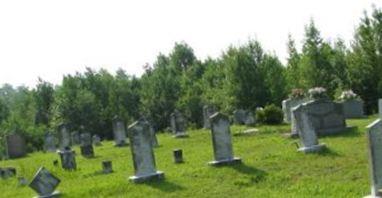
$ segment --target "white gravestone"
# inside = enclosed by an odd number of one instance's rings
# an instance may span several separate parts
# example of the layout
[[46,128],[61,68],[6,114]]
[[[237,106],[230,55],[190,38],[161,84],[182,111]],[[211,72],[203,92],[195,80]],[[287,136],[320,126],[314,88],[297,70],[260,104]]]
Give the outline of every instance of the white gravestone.
[[373,198],[378,197],[382,197],[382,191],[381,193],[382,185],[382,123],[381,119],[378,119],[371,124],[367,126],[367,130],[366,135],[367,135],[369,159],[371,186],[371,195],[367,197],[369,197]]
[[282,108],[284,115],[284,122],[287,123],[291,123],[292,118],[292,114],[291,109],[294,107],[298,106],[298,105],[303,103],[307,100],[305,99],[298,99],[288,98],[290,99],[283,100],[282,103]]

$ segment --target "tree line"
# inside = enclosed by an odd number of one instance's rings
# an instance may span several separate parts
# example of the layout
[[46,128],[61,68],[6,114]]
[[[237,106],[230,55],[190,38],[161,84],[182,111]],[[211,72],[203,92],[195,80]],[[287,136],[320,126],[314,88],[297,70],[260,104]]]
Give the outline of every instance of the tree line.
[[382,10],[374,7],[371,13],[365,13],[356,28],[355,35],[348,47],[341,38],[330,40],[323,38],[312,20],[306,26],[301,50],[296,47],[296,42],[290,34],[287,44],[288,54],[287,62],[284,66],[277,56],[264,50],[259,41],[251,39],[239,46],[230,46],[219,57],[200,60],[196,57],[192,48],[184,42],[177,43],[169,54],[159,54],[153,64],[144,65],[144,74],[139,78],[128,74],[120,68],[114,75],[103,69],[96,71],[89,68],[84,72],[64,76],[61,84],[56,86],[39,78],[35,88],[30,89],[24,86],[16,87],[6,84],[0,87],[0,135],[16,132],[26,136],[30,149],[41,149],[44,133],[48,131],[57,131],[57,126],[61,123],[67,123],[70,130],[79,130],[81,125],[87,131],[105,138],[112,138],[112,118],[117,115],[129,123],[144,115],[151,119],[157,130],[164,131],[169,125],[170,114],[177,108],[182,112],[189,122],[189,126],[197,128],[202,126],[202,106],[213,105],[223,112],[231,114],[234,109],[241,108],[253,111],[257,108],[272,104],[280,106],[283,99],[287,98],[293,88],[307,89],[319,86],[327,89],[329,97],[335,99],[342,91],[351,89],[365,101],[365,111],[369,114],[377,112],[377,99],[382,97]]

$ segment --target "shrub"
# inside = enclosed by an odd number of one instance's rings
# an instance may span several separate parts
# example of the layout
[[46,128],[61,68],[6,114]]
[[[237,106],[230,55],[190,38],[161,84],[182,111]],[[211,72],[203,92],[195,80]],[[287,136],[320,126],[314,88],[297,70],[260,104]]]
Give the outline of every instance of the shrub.
[[256,112],[256,118],[259,123],[268,124],[278,124],[282,123],[283,119],[283,113],[281,109],[273,104],[267,106],[263,109],[258,109]]

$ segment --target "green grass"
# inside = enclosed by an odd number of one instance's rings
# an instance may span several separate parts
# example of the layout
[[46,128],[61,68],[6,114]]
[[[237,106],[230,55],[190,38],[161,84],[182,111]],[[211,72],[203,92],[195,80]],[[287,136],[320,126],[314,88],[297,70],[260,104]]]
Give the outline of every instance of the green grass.
[[[58,188],[63,193],[63,197],[199,197],[343,197],[362,197],[370,193],[366,139],[364,134],[366,125],[372,122],[376,117],[374,116],[367,119],[347,120],[348,126],[355,126],[359,128],[340,135],[320,137],[320,141],[328,146],[327,150],[318,154],[303,154],[296,151],[295,139],[287,139],[281,135],[290,130],[290,125],[268,126],[258,126],[259,132],[249,136],[233,136],[234,155],[242,158],[243,164],[239,165],[222,167],[211,167],[206,164],[213,159],[212,143],[209,131],[205,130],[189,130],[190,138],[180,139],[173,139],[170,134],[159,134],[158,138],[161,146],[155,149],[157,168],[165,173],[165,180],[139,184],[135,184],[128,181],[128,177],[133,175],[133,165],[129,147],[119,148],[112,147],[112,142],[103,142],[103,147],[95,147],[96,157],[92,159],[86,159],[78,155],[77,160],[78,170],[73,172],[65,171],[58,167],[53,166],[52,161],[58,159],[58,155],[53,153],[33,153],[25,158],[0,162],[0,167],[7,166],[16,166],[19,176],[25,176],[30,181],[36,170],[43,165],[62,181]],[[0,197],[31,197],[36,194],[28,187],[18,187],[16,178],[0,180]],[[101,170],[101,162],[106,159],[112,160],[114,173],[106,175],[96,173]],[[173,164],[172,150],[177,148],[183,149],[185,164]],[[246,128],[241,126],[231,126],[231,133],[238,133]],[[79,153],[79,148],[75,147],[76,153]]]

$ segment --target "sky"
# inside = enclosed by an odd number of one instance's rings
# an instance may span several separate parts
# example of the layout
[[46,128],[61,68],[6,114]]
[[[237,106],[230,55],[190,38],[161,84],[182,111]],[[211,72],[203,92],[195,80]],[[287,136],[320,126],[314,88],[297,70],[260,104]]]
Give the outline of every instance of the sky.
[[365,10],[370,11],[373,4],[382,9],[382,1],[378,0],[241,0],[135,0],[128,1],[106,0],[67,0],[63,1],[51,0],[0,0],[0,84],[8,83],[17,86],[23,85],[33,87],[37,82],[38,77],[55,84],[60,84],[63,75],[84,71],[87,66],[96,70],[104,68],[113,73],[119,68],[124,69],[128,74],[139,76],[144,72],[142,66],[146,63],[152,64],[159,53],[166,54],[170,53],[175,43],[184,41],[192,47],[196,56],[202,60],[208,57],[218,58],[230,45],[240,45],[251,39],[258,39],[266,51],[276,54],[284,64],[287,56],[286,41],[290,33],[296,41],[296,45],[300,48],[303,37],[305,25],[313,18],[322,36],[327,40],[333,40],[340,37],[349,43],[353,37],[355,29]]

